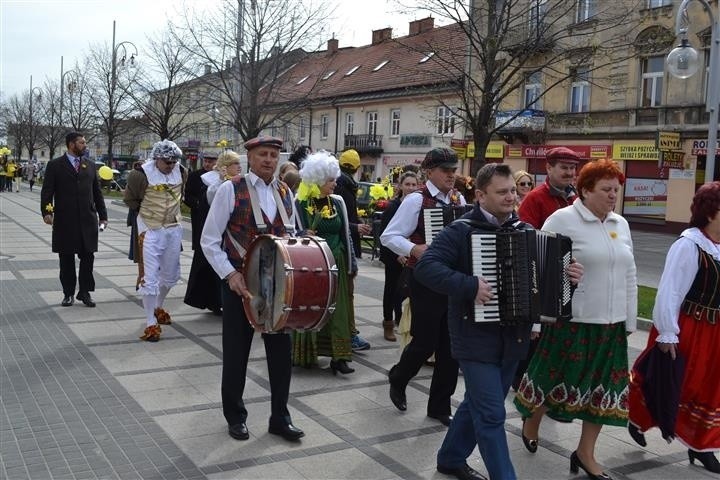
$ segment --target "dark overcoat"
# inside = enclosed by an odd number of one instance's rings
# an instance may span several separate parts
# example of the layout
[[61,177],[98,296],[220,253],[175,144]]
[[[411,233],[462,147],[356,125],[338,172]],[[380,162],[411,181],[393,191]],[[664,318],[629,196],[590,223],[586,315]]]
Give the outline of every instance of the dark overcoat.
[[95,164],[83,158],[77,173],[65,154],[48,162],[45,170],[41,193],[41,215],[47,215],[47,205],[53,205],[53,213],[52,252],[67,254],[87,252],[96,252],[98,248],[98,221],[107,221],[107,213],[96,170]]
[[183,201],[191,210],[192,238],[192,250],[201,250],[200,243],[200,239],[204,224],[209,212],[209,206],[206,195],[207,187],[200,177],[208,171],[200,169],[189,173],[186,182]]

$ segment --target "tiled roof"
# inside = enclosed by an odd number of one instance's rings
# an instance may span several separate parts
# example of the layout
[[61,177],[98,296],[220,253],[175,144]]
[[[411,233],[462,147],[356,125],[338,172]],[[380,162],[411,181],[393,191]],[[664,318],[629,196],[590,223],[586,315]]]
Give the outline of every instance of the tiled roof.
[[[367,46],[341,48],[334,52],[320,51],[311,53],[283,73],[274,88],[272,103],[281,103],[305,98],[312,101],[337,98],[350,95],[402,89],[414,89],[448,83],[453,79],[459,79],[466,53],[466,41],[459,24],[455,24],[431,29],[415,35],[402,37]],[[455,67],[449,70],[440,63],[440,57],[443,62],[452,61]],[[424,63],[419,62],[431,52],[439,52]],[[332,75],[323,80],[328,73],[335,71]],[[374,71],[385,60],[386,64]]]

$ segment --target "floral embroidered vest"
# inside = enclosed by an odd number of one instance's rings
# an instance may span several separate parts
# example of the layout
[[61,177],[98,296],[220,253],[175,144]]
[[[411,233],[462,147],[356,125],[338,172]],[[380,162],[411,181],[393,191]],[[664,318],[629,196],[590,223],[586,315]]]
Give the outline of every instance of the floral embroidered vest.
[[[226,231],[223,235],[223,249],[227,253],[229,261],[236,268],[241,268],[245,252],[257,235],[266,233],[282,237],[286,235],[285,227],[279,214],[275,215],[274,220],[271,224],[263,211],[263,216],[268,231],[260,232],[257,227],[253,214],[249,192],[247,186],[247,181],[244,176],[237,176],[232,179],[235,194],[234,208],[230,216]],[[292,220],[293,208],[291,195],[287,194],[289,188],[281,181],[279,193],[288,216]],[[240,245],[245,251],[238,251],[234,244]],[[228,239],[228,235],[232,235],[233,242]]]

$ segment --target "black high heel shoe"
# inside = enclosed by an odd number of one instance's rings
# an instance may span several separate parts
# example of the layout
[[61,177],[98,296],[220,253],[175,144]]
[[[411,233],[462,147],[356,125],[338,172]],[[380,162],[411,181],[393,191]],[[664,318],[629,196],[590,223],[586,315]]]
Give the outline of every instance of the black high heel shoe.
[[524,445],[527,450],[531,453],[536,453],[538,446],[538,439],[532,440],[526,437],[524,433],[524,429],[526,418],[522,418],[522,424],[521,437]]
[[599,474],[594,474],[588,471],[577,455],[577,451],[575,451],[571,454],[570,461],[570,473],[577,474],[581,468],[591,480],[613,480],[607,473],[603,472]]
[[642,447],[646,447],[647,445],[646,440],[643,433],[639,431],[638,427],[631,423],[628,423],[628,431],[632,439]]
[[339,372],[346,375],[354,372],[355,370],[347,365],[347,360],[331,360],[330,364],[330,368],[333,373],[333,375],[337,375],[337,372]]
[[690,463],[694,465],[694,461],[697,459],[703,466],[707,470],[714,473],[720,473],[720,461],[716,458],[712,452],[700,452],[689,449],[688,451],[688,455]]

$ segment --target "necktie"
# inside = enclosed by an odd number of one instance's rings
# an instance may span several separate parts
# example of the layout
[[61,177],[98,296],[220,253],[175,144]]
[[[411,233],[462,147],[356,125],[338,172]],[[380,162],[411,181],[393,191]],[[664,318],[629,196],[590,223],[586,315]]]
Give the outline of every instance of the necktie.
[[80,159],[76,158],[73,159],[73,164],[76,171],[77,172],[79,172],[80,163]]

